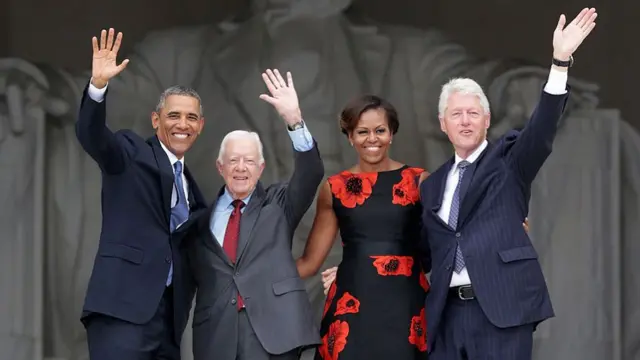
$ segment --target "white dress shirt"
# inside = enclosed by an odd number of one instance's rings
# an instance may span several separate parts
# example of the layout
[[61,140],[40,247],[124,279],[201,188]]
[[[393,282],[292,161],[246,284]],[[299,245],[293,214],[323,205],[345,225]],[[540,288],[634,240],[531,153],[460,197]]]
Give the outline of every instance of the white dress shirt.
[[[461,158],[456,152],[454,163],[447,176],[442,204],[437,214],[446,223],[448,223],[454,192],[459,180],[459,170],[457,166],[462,160],[466,160],[471,164],[475,162],[489,143],[485,139],[474,152],[465,159]],[[547,83],[544,89],[545,92],[554,95],[561,95],[566,93],[566,87],[568,76],[567,72],[560,71],[552,68],[550,71]],[[453,287],[472,284],[466,267],[459,273],[453,272],[450,284],[450,287]]]

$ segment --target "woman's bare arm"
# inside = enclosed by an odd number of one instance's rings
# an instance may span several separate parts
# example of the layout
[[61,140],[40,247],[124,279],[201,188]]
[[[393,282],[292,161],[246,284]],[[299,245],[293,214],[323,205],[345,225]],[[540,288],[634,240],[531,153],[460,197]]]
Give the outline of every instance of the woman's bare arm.
[[306,278],[316,274],[326,259],[336,237],[338,230],[338,222],[332,204],[332,197],[329,183],[325,182],[319,192],[317,200],[316,215],[302,255],[296,262],[298,271],[301,278]]

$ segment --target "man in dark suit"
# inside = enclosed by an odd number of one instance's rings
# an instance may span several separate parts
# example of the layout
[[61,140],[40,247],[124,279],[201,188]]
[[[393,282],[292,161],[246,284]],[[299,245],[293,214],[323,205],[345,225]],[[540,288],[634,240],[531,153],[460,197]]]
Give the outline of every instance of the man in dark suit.
[[216,200],[208,210],[192,217],[174,236],[181,238],[180,243],[187,255],[197,292],[193,323],[193,348],[195,360],[241,360],[298,359],[303,348],[320,344],[319,334],[304,283],[299,276],[291,253],[292,237],[299,222],[311,204],[324,175],[324,167],[315,142],[302,119],[290,73],[286,82],[277,70],[267,70],[263,77],[272,96],[262,95],[262,99],[272,104],[287,124],[295,152],[295,169],[289,181],[265,187],[258,181],[265,166],[260,139],[256,132],[234,131],[224,137],[217,162],[218,169],[225,182]]
[[111,131],[106,124],[106,98],[108,81],[124,69],[128,60],[116,66],[116,58],[122,39],[121,32],[114,38],[114,29],[101,32],[100,46],[97,39],[93,38],[93,57],[92,78],[84,92],[76,128],[77,138],[87,153],[96,161],[102,172],[102,228],[98,250],[86,295],[82,317],[87,333],[90,358],[94,360],[127,360],[180,359],[179,343],[187,320],[193,294],[178,280],[183,278],[184,265],[176,246],[170,243],[172,231],[188,219],[190,212],[206,207],[204,199],[184,162],[184,154],[191,146],[204,127],[200,98],[195,91],[180,87],[171,87],[162,94],[157,107],[151,118],[156,135],[146,140],[129,130]]
[[425,235],[422,243],[431,255],[431,289],[426,299],[429,357],[434,360],[492,359],[509,360],[526,360],[532,357],[533,332],[538,323],[555,315],[536,252],[522,225],[528,211],[531,184],[551,151],[558,124],[568,98],[567,70],[573,61],[572,55],[595,25],[596,9],[585,9],[565,28],[565,15],[561,16],[553,37],[553,65],[539,103],[523,131],[511,131],[495,143],[487,143],[486,135],[490,122],[489,103],[480,86],[472,79],[454,79],[443,86],[439,107],[441,128],[448,136],[455,150],[454,157],[433,173],[420,185]]

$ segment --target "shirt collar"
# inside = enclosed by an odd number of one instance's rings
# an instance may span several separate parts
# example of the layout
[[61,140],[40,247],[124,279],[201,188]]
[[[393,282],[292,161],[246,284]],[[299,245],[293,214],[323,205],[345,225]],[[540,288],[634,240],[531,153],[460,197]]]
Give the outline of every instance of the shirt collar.
[[456,152],[455,157],[454,168],[456,168],[459,163],[464,160],[468,161],[471,164],[475,162],[479,157],[480,155],[488,145],[488,141],[485,139],[466,159],[462,159]]
[[172,166],[173,167],[176,162],[180,161],[182,164],[184,170],[184,157],[180,159],[178,159],[176,155],[171,152],[163,143],[162,141],[159,141],[162,148],[165,152],[167,155]]
[[[221,209],[226,209],[231,206],[231,204],[234,200],[232,196],[228,190],[226,186],[225,185],[224,192],[218,200],[218,207],[219,205]],[[244,201],[245,207],[249,202],[251,198],[252,194],[251,192],[248,196],[240,200]]]

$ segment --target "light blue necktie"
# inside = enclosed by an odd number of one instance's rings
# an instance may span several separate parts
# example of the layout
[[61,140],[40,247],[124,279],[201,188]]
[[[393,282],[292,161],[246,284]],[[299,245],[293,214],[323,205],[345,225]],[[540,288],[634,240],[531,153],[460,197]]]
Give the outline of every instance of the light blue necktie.
[[[470,163],[466,160],[462,160],[457,166],[459,170],[459,179],[453,196],[448,223],[451,228],[455,230],[457,227],[461,199],[460,198],[460,190],[463,177],[467,167]],[[459,274],[465,266],[463,255],[459,246],[458,241],[456,244],[455,262],[454,271]]]
[[[174,184],[176,189],[177,199],[176,205],[171,209],[170,226],[171,233],[181,224],[189,218],[189,210],[185,194],[182,178],[182,163],[178,160],[174,165]],[[167,281],[167,286],[171,285],[173,270],[173,261],[171,264]]]

